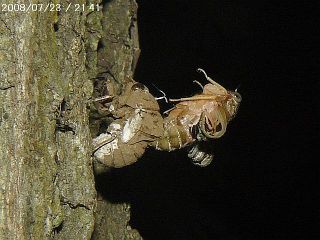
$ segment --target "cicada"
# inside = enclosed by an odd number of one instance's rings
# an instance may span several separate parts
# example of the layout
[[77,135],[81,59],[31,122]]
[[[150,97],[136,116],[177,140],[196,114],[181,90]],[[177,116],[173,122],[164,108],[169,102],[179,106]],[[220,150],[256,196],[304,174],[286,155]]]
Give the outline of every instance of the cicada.
[[202,88],[202,93],[189,97],[177,99],[170,99],[170,102],[177,103],[174,108],[168,111],[168,116],[164,118],[164,133],[162,137],[151,144],[153,146],[158,150],[171,151],[195,144],[188,154],[195,164],[202,166],[207,166],[211,161],[213,157],[212,155],[200,150],[196,143],[202,141],[219,138],[223,136],[226,131],[228,122],[235,117],[242,99],[240,94],[236,91],[229,91],[208,76],[203,69],[198,69],[198,71],[203,73],[209,83],[203,86],[198,82],[196,81]]
[[101,133],[100,135],[93,139],[94,155],[96,161],[99,163],[109,167],[115,167],[117,168],[132,164],[138,160],[143,154],[149,143],[163,135],[163,120],[159,110],[159,105],[155,99],[144,85],[131,80],[126,85],[124,92],[118,97],[114,97],[109,108],[115,120],[110,125],[105,133]]

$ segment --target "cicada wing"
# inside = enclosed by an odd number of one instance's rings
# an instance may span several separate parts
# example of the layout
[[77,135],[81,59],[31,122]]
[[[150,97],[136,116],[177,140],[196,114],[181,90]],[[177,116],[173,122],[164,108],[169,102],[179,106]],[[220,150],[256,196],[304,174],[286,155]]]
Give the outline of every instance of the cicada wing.
[[214,111],[207,112],[203,112],[201,115],[199,123],[200,129],[203,134],[208,138],[219,138],[223,136],[226,131],[228,121],[227,120],[226,115],[223,109],[218,107],[219,108],[212,110]]

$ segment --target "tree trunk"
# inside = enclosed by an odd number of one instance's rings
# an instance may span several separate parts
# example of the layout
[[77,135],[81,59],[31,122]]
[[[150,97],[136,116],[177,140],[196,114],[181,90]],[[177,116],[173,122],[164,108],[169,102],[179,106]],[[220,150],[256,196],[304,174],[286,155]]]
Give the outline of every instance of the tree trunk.
[[[113,205],[102,199],[97,201],[92,163],[92,152],[89,116],[89,109],[93,88],[92,79],[102,75],[107,80],[117,82],[120,90],[126,76],[132,77],[139,50],[136,27],[136,4],[134,0],[121,0],[107,1],[102,5],[99,0],[89,2],[92,4],[100,4],[101,9],[94,5],[86,5],[85,0],[76,2],[81,5],[71,4],[67,12],[68,1],[62,0],[50,6],[60,11],[44,11],[45,6],[51,1],[43,1],[43,10],[37,4],[37,11],[2,11],[0,15],[0,132],[1,136],[0,141],[0,239],[91,239],[94,230],[94,239],[141,239],[136,230],[128,230],[126,226],[130,215],[126,204]],[[27,5],[30,1],[19,1]],[[2,1],[3,5],[12,1]],[[86,7],[83,12],[81,3]]]

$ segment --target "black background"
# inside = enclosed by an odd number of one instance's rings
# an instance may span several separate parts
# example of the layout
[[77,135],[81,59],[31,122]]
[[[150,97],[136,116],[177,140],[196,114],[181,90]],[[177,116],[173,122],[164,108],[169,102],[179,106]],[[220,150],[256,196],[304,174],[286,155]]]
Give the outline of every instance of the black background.
[[[211,143],[215,153],[215,163],[206,168],[200,168],[191,164],[184,150],[168,153],[149,150],[137,164],[121,169],[112,171],[109,175],[98,178],[98,188],[113,202],[130,202],[132,206],[131,226],[138,229],[144,239],[313,239],[320,235],[317,230],[319,210],[315,195],[318,169],[314,163],[319,157],[311,152],[318,141],[318,84],[315,80],[314,33],[305,31],[316,23],[310,18],[317,9],[307,3],[259,1],[195,1],[181,0],[163,1],[147,0],[139,2],[138,16],[141,50],[141,54],[134,79],[147,85],[154,95],[161,95],[152,85],[153,83],[170,97],[176,98],[195,94],[200,88],[191,81],[196,79],[205,84],[204,77],[196,72],[196,68],[201,67],[211,76],[228,89],[234,89],[240,85],[239,90],[243,98],[238,115],[229,125],[224,137]],[[164,105],[164,109],[171,107]]]

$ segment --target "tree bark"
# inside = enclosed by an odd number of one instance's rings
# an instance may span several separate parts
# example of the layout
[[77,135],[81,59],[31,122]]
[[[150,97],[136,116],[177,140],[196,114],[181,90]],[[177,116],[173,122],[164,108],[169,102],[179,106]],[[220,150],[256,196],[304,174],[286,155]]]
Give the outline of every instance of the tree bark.
[[[125,204],[115,206],[103,200],[97,202],[92,162],[92,152],[89,116],[89,107],[93,90],[92,79],[106,72],[106,78],[118,83],[120,91],[126,76],[132,76],[138,51],[136,25],[136,4],[134,0],[121,0],[107,1],[100,10],[89,10],[87,4],[85,12],[76,10],[73,4],[69,11],[65,11],[68,1],[62,0],[54,3],[62,5],[62,11],[57,11],[1,12],[0,17],[0,135],[0,239],[91,239],[95,224],[99,228],[95,230],[94,239],[140,239],[139,235],[136,231],[127,229],[126,225],[130,215]],[[100,209],[96,224],[94,215],[96,208]],[[101,224],[101,219],[108,220],[106,225]],[[99,0],[93,1],[89,4],[100,4]],[[28,5],[30,1],[20,1],[20,3]],[[86,5],[84,0],[76,3]],[[51,1],[42,1],[44,6]],[[5,5],[12,1],[2,1]]]
[[[134,72],[140,52],[139,46],[137,22],[137,5],[135,0],[114,0],[105,2],[103,9],[102,24],[102,33],[99,41],[97,55],[97,71],[99,78],[94,83],[94,96],[98,97],[110,93],[108,82],[112,84],[112,92],[118,94],[125,88],[126,80],[133,77]],[[126,203],[112,203],[105,199],[98,193],[97,209],[95,214],[96,222],[95,228],[92,239],[98,240],[111,239],[142,239],[138,232],[130,227],[128,223],[130,219],[130,205]],[[99,127],[94,121],[91,121],[92,136],[97,135]],[[101,170],[103,172],[109,170],[104,168],[100,169],[95,166],[96,173]]]

